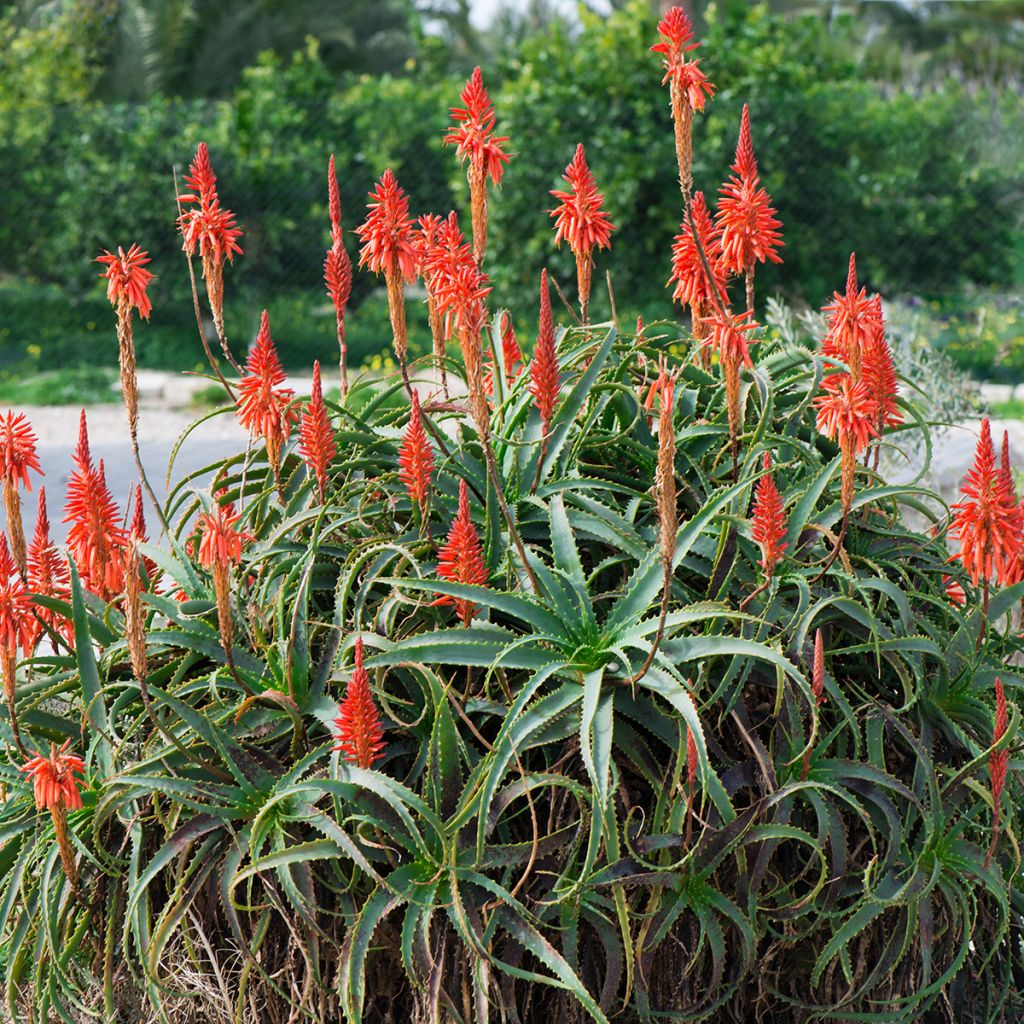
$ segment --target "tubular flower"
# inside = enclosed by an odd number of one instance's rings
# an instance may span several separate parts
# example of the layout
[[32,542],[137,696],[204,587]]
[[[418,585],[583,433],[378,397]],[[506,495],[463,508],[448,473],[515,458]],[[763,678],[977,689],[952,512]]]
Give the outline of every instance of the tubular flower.
[[872,330],[864,350],[861,370],[862,378],[869,389],[878,406],[878,431],[879,435],[887,428],[901,425],[904,415],[897,404],[898,384],[892,355],[886,336],[880,296],[872,298],[872,312],[871,316]]
[[955,606],[962,607],[966,606],[966,594],[962,585],[959,581],[948,575],[943,575],[943,584],[948,601]]
[[79,781],[74,776],[84,774],[85,766],[82,758],[68,752],[71,742],[70,738],[58,749],[56,744],[51,744],[50,758],[38,755],[21,766],[20,770],[29,774],[32,778],[34,798],[38,810],[49,810],[54,825],[57,842],[65,874],[72,887],[77,888],[78,876],[73,847],[68,831],[66,817],[67,811],[81,809],[82,801],[79,789]]
[[563,239],[567,241],[576,259],[579,296],[583,323],[587,323],[593,264],[593,248],[610,248],[610,235],[615,229],[607,215],[602,209],[604,195],[597,189],[595,180],[587,164],[583,144],[578,144],[574,157],[564,172],[563,178],[570,187],[569,191],[554,190],[550,192],[561,204],[550,212],[556,223],[555,245],[560,245]]
[[287,379],[270,333],[268,313],[264,309],[256,342],[249,354],[244,374],[239,381],[239,395],[237,401],[238,420],[249,430],[251,435],[264,437],[270,463],[276,479],[280,466],[281,448],[290,435],[292,426],[298,415],[289,405],[294,393],[291,389],[279,386]]
[[182,235],[184,251],[191,257],[199,253],[212,316],[222,346],[228,355],[223,315],[223,265],[225,260],[232,262],[235,255],[243,253],[238,241],[242,234],[233,213],[221,206],[206,143],[200,142],[194,159],[184,180],[190,191],[177,197],[179,204],[187,206],[179,215],[179,229]]
[[552,417],[559,393],[559,371],[546,268],[541,274],[540,293],[540,312],[538,338],[529,367],[530,379],[529,388],[541,417],[541,427],[545,445],[551,430]]
[[[437,573],[440,578],[450,582],[482,586],[487,586],[488,574],[483,559],[481,544],[470,515],[468,489],[465,480],[460,480],[458,511],[445,544],[439,553]],[[464,625],[468,626],[476,613],[477,605],[472,600],[444,595],[433,601],[433,605],[453,605]]]
[[715,88],[700,69],[698,60],[687,60],[686,54],[699,47],[699,43],[690,41],[693,35],[692,24],[681,7],[673,5],[658,24],[659,42],[651,47],[651,51],[662,54],[665,74],[661,84],[670,84],[671,106],[675,131],[675,141],[680,180],[685,198],[689,193],[692,163],[692,113],[703,111],[706,100],[711,98]]
[[856,457],[877,434],[877,405],[865,384],[856,380],[848,373],[830,375],[822,382],[822,393],[813,401],[817,409],[817,429],[830,438],[838,440],[842,455],[842,472],[841,495],[844,519],[853,500],[855,464]]
[[725,294],[725,276],[718,266],[722,253],[720,240],[710,217],[703,193],[698,191],[693,194],[690,208],[697,233],[696,241],[688,221],[684,219],[679,233],[675,236],[672,252],[672,272],[667,285],[676,284],[671,297],[682,304],[690,305],[695,327],[712,303],[723,303]]
[[445,344],[446,336],[444,319],[439,311],[433,281],[433,275],[426,270],[428,260],[438,243],[439,232],[445,222],[436,213],[419,216],[414,243],[417,259],[417,270],[422,276],[427,296],[428,316],[432,339],[432,350],[434,367],[440,378],[443,393],[447,399],[448,391],[445,363]]
[[[767,580],[771,580],[775,568],[788,546],[785,540],[786,526],[783,501],[771,473],[767,473],[759,479],[756,486],[752,517],[752,538],[759,544],[762,554],[761,565]],[[765,452],[762,465],[765,470],[771,470],[771,453]]]
[[434,468],[434,457],[423,425],[420,404],[417,392],[412,392],[410,420],[404,434],[399,453],[400,478],[408,493],[413,504],[419,507],[421,520],[425,524],[427,520],[431,476]]
[[[1001,803],[1009,766],[1009,751],[1005,747],[998,749],[993,749],[989,757],[989,770],[993,804],[991,842],[986,858],[986,867],[988,866],[997,846],[1000,831]],[[1008,727],[1008,711],[1004,688],[998,676],[995,681],[996,710],[992,746],[996,747],[1006,734]]]
[[511,159],[502,147],[509,139],[495,135],[495,113],[482,79],[481,67],[476,67],[461,94],[462,107],[451,107],[451,117],[456,123],[445,138],[445,143],[456,145],[459,161],[468,163],[467,172],[471,198],[471,211],[475,257],[478,263],[482,262],[485,253],[488,218],[487,205],[487,178],[495,185],[500,185],[505,165]]
[[962,500],[952,506],[953,515],[950,532],[959,541],[959,548],[952,557],[962,561],[974,585],[983,580],[986,587],[994,574],[1000,578],[1012,570],[1022,548],[1020,508],[1008,493],[996,469],[989,419],[985,418],[982,423],[973,466],[966,475],[961,488]]
[[342,753],[345,760],[365,770],[371,768],[374,761],[380,758],[385,747],[380,716],[371,693],[369,676],[363,665],[363,644],[361,638],[357,638],[355,646],[355,665],[334,723],[336,743],[334,749]]
[[782,263],[777,251],[781,246],[780,223],[777,219],[768,193],[761,185],[750,133],[749,108],[744,104],[735,162],[732,166],[733,176],[721,187],[716,223],[721,235],[723,272],[746,275],[747,307],[753,309],[753,275],[756,262]]
[[303,460],[316,477],[321,505],[325,499],[327,470],[337,451],[336,440],[322,396],[321,375],[319,361],[314,361],[311,400],[302,410],[299,434],[299,450]]
[[404,303],[404,283],[413,280],[416,272],[417,258],[413,228],[409,215],[408,198],[398,184],[392,172],[388,168],[369,196],[367,219],[355,231],[363,244],[360,254],[360,267],[368,264],[372,271],[385,275],[395,351],[404,378],[408,343]]
[[735,315],[724,307],[720,308],[716,306],[711,315],[704,321],[710,328],[710,333],[702,339],[703,343],[718,352],[725,386],[730,438],[733,451],[734,477],[737,471],[738,448],[742,417],[740,379],[739,375],[741,365],[749,367],[753,365],[749,351],[749,345],[746,334],[760,326],[752,319],[753,314],[751,310]]
[[78,445],[73,455],[74,468],[68,482],[63,522],[70,524],[67,535],[67,547],[85,586],[104,600],[109,600],[122,591],[124,580],[124,549],[127,543],[127,534],[121,525],[122,516],[106,484],[102,459],[97,467],[93,464],[89,446],[85,410],[81,413]]
[[37,438],[26,416],[8,410],[0,415],[0,479],[2,477],[6,518],[15,560],[22,574],[26,572],[26,547],[18,487],[22,486],[31,491],[29,470],[42,474],[37,452]]
[[[28,588],[32,594],[71,602],[70,573],[66,557],[60,553],[51,540],[46,501],[45,488],[39,490],[38,508],[34,534],[27,553],[27,570],[26,581]],[[33,643],[39,638],[44,623],[69,642],[73,634],[73,626],[70,620],[49,608],[36,604],[33,631]]]
[[340,196],[335,168],[334,154],[330,154],[328,171],[329,214],[331,223],[331,245],[326,252],[324,263],[324,281],[336,315],[336,327],[340,356],[339,366],[342,398],[346,396],[348,391],[347,370],[347,348],[345,324],[345,313],[352,286],[352,267],[350,258],[343,244]]
[[845,294],[834,292],[833,302],[822,308],[827,317],[827,333],[822,345],[822,353],[827,357],[841,360],[849,366],[854,379],[860,380],[862,363],[869,348],[882,328],[880,305],[867,297],[866,289],[858,287],[855,254],[851,252]]
[[233,504],[229,501],[224,500],[224,491],[216,493],[213,510],[200,513],[199,524],[201,538],[198,556],[201,565],[212,571],[218,615],[218,624],[221,641],[229,665],[233,664],[233,647],[234,625],[231,608],[230,591],[230,567],[241,562],[243,545],[252,538],[248,532],[238,526],[241,515],[235,512]]

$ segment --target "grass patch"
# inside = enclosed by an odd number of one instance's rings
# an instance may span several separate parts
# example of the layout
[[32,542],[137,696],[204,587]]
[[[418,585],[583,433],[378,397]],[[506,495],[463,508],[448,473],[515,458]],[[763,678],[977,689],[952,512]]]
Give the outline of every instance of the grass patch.
[[15,405],[55,405],[112,403],[120,400],[120,395],[114,386],[118,375],[113,370],[97,367],[72,367],[32,375],[21,378],[16,377],[0,378],[0,402]]
[[995,418],[1004,419],[1017,419],[1024,420],[1024,400],[1014,398],[1004,402],[991,403],[989,407],[990,414]]

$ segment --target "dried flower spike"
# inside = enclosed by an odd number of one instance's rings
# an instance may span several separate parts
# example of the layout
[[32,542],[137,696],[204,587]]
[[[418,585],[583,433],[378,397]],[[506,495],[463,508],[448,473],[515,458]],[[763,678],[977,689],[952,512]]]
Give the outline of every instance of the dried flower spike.
[[495,135],[495,113],[483,81],[480,67],[476,67],[461,94],[462,107],[451,107],[451,117],[456,122],[443,141],[457,146],[457,154],[461,162],[468,164],[467,174],[470,190],[474,256],[478,264],[482,263],[485,254],[488,218],[487,179],[495,185],[500,185],[505,165],[511,159],[502,148],[509,138]]
[[681,7],[673,6],[665,14],[658,26],[659,42],[652,46],[650,51],[662,54],[665,74],[661,84],[670,84],[670,99],[675,132],[675,144],[680,182],[685,200],[689,196],[692,177],[692,121],[694,112],[703,112],[706,100],[712,98],[715,88],[700,69],[698,60],[687,60],[687,53],[699,47],[699,43],[691,42],[693,31],[691,22]]
[[[471,518],[469,506],[468,489],[465,480],[460,480],[458,511],[445,544],[439,553],[437,573],[441,579],[451,582],[481,586],[487,586],[488,574],[484,563],[480,540]],[[432,603],[438,605],[453,605],[464,625],[469,626],[476,613],[477,605],[472,600],[443,595]]]
[[327,471],[337,452],[336,440],[322,396],[321,374],[319,360],[314,362],[310,402],[303,408],[300,425],[299,438],[299,449],[302,459],[313,473],[317,481],[320,504],[325,502]]
[[355,665],[343,699],[339,706],[339,713],[334,721],[336,744],[334,749],[342,753],[345,760],[365,770],[370,769],[374,761],[380,758],[385,747],[380,716],[372,696],[369,677],[363,663],[364,654],[361,636],[355,643]]
[[569,191],[554,190],[550,193],[558,200],[560,205],[550,212],[556,223],[556,246],[564,239],[568,242],[576,260],[582,323],[587,323],[593,266],[593,248],[610,248],[610,234],[616,229],[602,208],[605,196],[597,189],[595,180],[587,164],[583,144],[578,144],[574,157],[562,175],[569,186]]
[[42,474],[37,451],[38,439],[25,415],[8,410],[0,415],[0,475],[2,479],[7,526],[15,560],[22,575],[27,572],[26,549],[19,491],[19,487],[24,486],[26,490],[31,490],[29,470]]

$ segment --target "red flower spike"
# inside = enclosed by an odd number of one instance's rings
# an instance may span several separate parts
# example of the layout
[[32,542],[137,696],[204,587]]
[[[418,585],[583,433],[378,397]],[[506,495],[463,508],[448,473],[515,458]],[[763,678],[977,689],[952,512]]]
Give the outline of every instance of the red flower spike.
[[107,267],[101,276],[107,280],[107,297],[115,309],[135,307],[142,319],[148,319],[151,311],[151,304],[146,292],[148,285],[153,278],[153,274],[144,268],[151,261],[148,253],[142,250],[137,244],[133,244],[126,253],[122,247],[118,247],[116,255],[106,250],[95,259]]
[[827,376],[822,383],[822,393],[813,401],[817,409],[817,429],[829,438],[838,439],[839,445],[850,444],[855,455],[860,453],[877,433],[876,423],[877,405],[864,383],[854,380],[848,372]]
[[325,253],[324,266],[324,280],[327,292],[335,309],[336,318],[343,326],[346,307],[351,294],[352,282],[352,268],[351,261],[339,235]]
[[363,224],[356,228],[356,233],[363,244],[360,254],[359,267],[367,265],[376,273],[397,273],[407,281],[413,281],[417,262],[408,198],[397,182],[392,171],[387,169],[369,196],[368,215]]
[[[508,381],[513,381],[522,371],[522,353],[516,337],[510,315],[506,311],[503,315],[501,336],[503,363]],[[485,354],[486,361],[490,364],[484,379],[485,388],[488,395],[493,395],[493,382],[494,368],[489,347]]]
[[601,248],[610,248],[610,235],[615,229],[607,215],[601,208],[604,201],[604,195],[597,189],[595,180],[587,164],[583,144],[578,144],[574,157],[565,170],[563,177],[570,187],[570,191],[552,190],[551,194],[560,201],[560,205],[550,213],[556,221],[556,245],[566,239],[575,255],[589,255],[595,246]]
[[462,107],[451,107],[451,117],[456,123],[444,140],[448,144],[456,144],[458,159],[464,163],[468,161],[480,177],[490,177],[493,184],[499,185],[503,176],[504,166],[510,159],[501,146],[508,141],[508,137],[500,137],[495,134],[495,113],[482,79],[481,67],[476,67],[461,94]]
[[698,752],[694,736],[692,731],[687,725],[686,759],[687,767],[687,781],[690,786],[694,785],[697,779],[698,763]]
[[[1001,804],[1009,766],[1009,751],[1004,748],[992,750],[989,756],[989,769],[993,806],[991,836],[991,842],[985,858],[985,868],[989,866],[996,849],[1000,832]],[[997,745],[1005,735],[1008,727],[1008,712],[1004,689],[998,676],[995,681],[996,711],[993,733],[993,746]]]
[[719,353],[719,357],[723,365],[745,366],[749,368],[753,366],[746,336],[747,332],[757,329],[760,325],[753,320],[753,312],[749,310],[735,315],[726,309],[721,310],[715,309],[712,315],[706,318],[704,322],[711,328],[710,334],[702,341]]
[[[71,602],[70,572],[66,558],[58,550],[51,540],[46,501],[45,488],[41,487],[39,492],[38,507],[34,534],[27,552],[27,585],[30,593]],[[72,637],[73,629],[71,621],[50,609],[36,604],[33,642],[37,639],[43,629],[38,620],[42,620],[67,640]]]
[[967,474],[961,488],[962,500],[952,506],[953,517],[949,532],[959,541],[959,550],[951,557],[962,561],[975,587],[981,580],[988,581],[994,574],[1000,578],[1011,572],[1022,551],[1021,511],[1016,502],[1011,500],[996,468],[989,420],[985,418],[982,423],[973,466]]
[[422,518],[426,519],[431,477],[434,466],[434,457],[423,424],[418,393],[414,390],[412,394],[410,420],[404,434],[399,453],[400,478],[408,493],[411,501],[420,508]]
[[[752,517],[752,538],[761,546],[762,556],[760,564],[767,577],[771,578],[775,568],[788,546],[785,540],[786,532],[786,523],[782,499],[771,473],[759,478],[756,486]],[[771,454],[765,451],[762,467],[766,470],[771,469]]]
[[63,521],[70,524],[67,535],[67,547],[85,587],[105,600],[110,600],[122,590],[124,577],[124,551],[129,537],[122,525],[122,515],[106,484],[102,459],[97,467],[93,464],[89,447],[85,410],[81,412],[79,440],[73,458],[75,465],[68,482]]
[[33,616],[33,605],[29,590],[16,565],[7,542],[6,535],[0,532],[0,649],[12,662],[19,646],[25,656],[30,655],[38,633],[37,624]]
[[329,207],[329,216],[331,223],[331,229],[332,239],[340,238],[342,232],[340,195],[335,167],[335,158],[333,153],[329,156],[328,179]]
[[550,432],[552,418],[559,392],[559,371],[546,268],[541,272],[539,333],[529,369],[531,379],[529,388],[541,416],[542,434],[546,439]]
[[722,256],[722,270],[727,273],[745,274],[753,269],[755,262],[783,262],[777,251],[782,245],[780,232],[781,224],[777,219],[768,194],[761,184],[750,138],[749,111],[745,104],[732,178],[720,189],[721,198],[716,217],[716,224],[721,234]]
[[812,694],[818,707],[823,706],[825,699],[825,690],[824,685],[825,677],[824,654],[822,631],[818,628],[815,635],[812,677]]
[[314,361],[311,400],[302,410],[299,434],[299,449],[302,459],[316,477],[321,504],[325,499],[327,469],[337,453],[336,440],[322,396],[321,374],[319,361]]
[[826,357],[839,359],[848,364],[855,378],[859,379],[863,360],[880,332],[884,330],[881,321],[881,306],[867,297],[866,289],[858,287],[856,269],[855,254],[851,253],[845,294],[834,292],[833,302],[822,308],[827,320],[828,330],[822,345],[822,352]]
[[85,766],[83,759],[68,752],[71,742],[69,738],[58,751],[54,744],[50,758],[38,755],[21,766],[20,770],[31,775],[36,806],[40,810],[76,810],[82,807],[79,782],[74,776],[84,774]]
[[[676,284],[671,298],[685,305],[696,306],[707,303],[722,302],[725,295],[725,274],[718,268],[722,253],[720,239],[709,214],[703,193],[698,191],[693,194],[691,209],[699,243],[699,248],[693,237],[688,220],[684,218],[680,232],[675,237],[672,250],[672,273],[667,285]],[[709,277],[700,254],[702,249],[711,273]]]
[[21,485],[31,492],[31,484],[28,474],[29,469],[43,475],[37,452],[38,438],[25,415],[8,410],[0,414],[0,479],[16,487]]
[[872,331],[864,351],[861,369],[861,375],[878,406],[878,431],[880,435],[885,428],[897,426],[903,422],[903,414],[897,404],[898,384],[892,355],[886,336],[880,296],[875,295],[871,301],[872,308],[871,317]]
[[241,514],[235,512],[233,503],[223,499],[223,490],[216,493],[212,511],[200,512],[198,525],[201,536],[198,558],[201,565],[209,570],[218,566],[222,568],[240,563],[244,544],[253,539],[247,531],[237,525],[241,518]]
[[179,215],[179,229],[183,237],[183,247],[190,257],[198,251],[200,256],[219,266],[226,259],[232,263],[234,255],[243,253],[237,242],[243,232],[237,227],[234,214],[221,207],[206,144],[201,141],[185,182],[192,191],[177,197],[180,203],[189,207]]
[[355,648],[355,665],[343,699],[339,706],[339,714],[334,721],[336,744],[334,749],[342,753],[345,760],[363,769],[370,769],[374,761],[380,758],[385,747],[380,716],[372,697],[369,676],[363,665],[363,639],[357,638]]
[[481,329],[486,318],[485,296],[491,292],[487,276],[479,268],[471,245],[467,242],[459,226],[456,213],[452,210],[446,220],[435,228],[432,224],[429,230],[436,230],[435,242],[428,247],[425,234],[421,236],[419,264],[435,306],[435,313],[443,319],[445,336],[475,334]]
[[[465,480],[460,480],[460,490],[458,511],[445,545],[439,553],[437,573],[440,578],[450,582],[483,586],[487,586],[488,574],[483,559],[481,544],[470,515],[468,489]],[[464,625],[468,626],[476,613],[477,605],[471,600],[443,595],[432,603],[436,605],[453,605]]]
[[240,422],[254,435],[265,438],[272,465],[276,468],[281,447],[290,435],[292,426],[298,417],[297,411],[289,407],[294,393],[291,389],[281,387],[286,378],[270,333],[268,313],[264,309],[256,342],[249,353],[244,374],[238,384],[237,414]]

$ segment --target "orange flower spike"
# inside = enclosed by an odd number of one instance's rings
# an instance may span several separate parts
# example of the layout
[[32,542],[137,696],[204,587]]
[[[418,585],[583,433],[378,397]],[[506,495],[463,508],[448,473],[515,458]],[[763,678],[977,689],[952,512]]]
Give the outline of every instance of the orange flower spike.
[[[465,480],[460,480],[458,511],[445,544],[439,553],[437,573],[440,578],[449,582],[485,586],[488,582],[488,573],[484,563],[481,544],[470,515],[468,489]],[[464,625],[469,626],[476,613],[477,606],[473,600],[449,597],[445,595],[434,601],[433,605],[453,605]]]
[[965,607],[967,599],[962,583],[948,575],[943,575],[943,584],[948,601],[952,604],[959,607]]
[[445,362],[445,330],[444,319],[438,308],[432,274],[427,270],[429,261],[437,246],[439,233],[444,221],[436,213],[419,216],[414,243],[417,259],[417,272],[422,276],[427,296],[428,317],[432,338],[432,351],[434,367],[440,378],[443,393],[447,399],[448,389]]
[[383,738],[383,730],[380,716],[372,696],[369,677],[363,663],[364,654],[361,636],[355,642],[355,665],[343,699],[339,706],[339,713],[334,721],[336,745],[334,749],[342,753],[345,760],[365,770],[370,769],[374,761],[381,757],[386,745]]
[[951,557],[962,561],[974,585],[982,581],[986,588],[993,574],[1000,577],[1011,571],[1022,550],[1020,507],[1010,498],[996,468],[995,450],[992,444],[990,421],[984,418],[973,465],[965,477],[961,489],[962,500],[951,507],[953,514],[950,531],[959,542],[959,550]]
[[862,364],[880,331],[884,333],[881,317],[881,303],[868,298],[866,289],[858,287],[855,254],[851,252],[845,294],[834,292],[833,302],[822,308],[827,318],[828,330],[822,345],[822,353],[827,357],[839,359],[848,364],[855,379],[861,379]]
[[395,352],[404,378],[406,372],[408,341],[404,302],[404,283],[414,280],[418,261],[413,228],[409,213],[408,198],[397,182],[392,171],[387,169],[369,196],[367,219],[355,230],[362,244],[359,266],[368,265],[373,272],[384,274],[387,290]]
[[782,245],[779,222],[767,191],[761,185],[750,133],[749,108],[744,104],[735,162],[732,166],[733,176],[721,188],[716,223],[721,235],[723,272],[746,275],[748,308],[754,308],[753,277],[755,262],[783,262],[777,251]]
[[16,744],[21,748],[21,742],[16,707],[16,681],[17,653],[19,646],[26,656],[30,655],[37,635],[37,625],[33,615],[33,605],[28,588],[11,555],[5,535],[0,531],[0,672],[10,720]]
[[203,511],[199,518],[199,526],[201,537],[198,555],[199,561],[204,568],[213,569],[219,566],[229,567],[237,564],[241,561],[244,544],[253,539],[247,531],[237,525],[241,519],[241,514],[236,512],[232,502],[223,500],[224,491],[220,491],[215,497],[213,511]]
[[574,157],[564,172],[563,178],[570,187],[570,191],[554,190],[550,192],[561,204],[550,212],[556,223],[555,245],[560,245],[563,239],[567,241],[576,259],[578,284],[582,321],[587,323],[593,264],[593,248],[610,248],[610,234],[616,229],[602,208],[605,196],[597,188],[595,180],[587,164],[583,144],[578,144]]
[[347,372],[347,347],[345,323],[345,314],[352,287],[352,263],[343,243],[342,233],[340,196],[335,168],[334,154],[330,154],[328,176],[329,210],[332,243],[326,252],[324,263],[324,282],[335,311],[337,336],[339,347],[339,366],[342,400],[347,394],[348,389]]
[[495,114],[487,91],[483,84],[481,68],[476,67],[461,94],[462,107],[451,107],[451,116],[455,123],[444,140],[446,144],[455,144],[460,162],[468,163],[467,174],[470,189],[474,255],[477,262],[482,263],[485,254],[488,219],[487,198],[487,178],[495,185],[500,185],[505,165],[511,158],[502,148],[509,138],[495,135]]
[[249,353],[244,373],[239,382],[236,411],[240,422],[254,436],[261,436],[265,441],[269,460],[276,479],[279,473],[281,449],[290,435],[292,426],[298,418],[298,412],[289,406],[294,393],[291,389],[282,386],[286,377],[270,333],[268,313],[264,309],[255,345]]
[[[46,500],[45,488],[41,487],[39,491],[38,507],[34,534],[27,552],[27,570],[26,583],[31,593],[71,602],[70,573],[66,557],[61,554],[51,540]],[[40,605],[36,605],[33,641],[37,640],[42,630],[40,619],[47,624],[66,640],[70,640],[73,630],[72,622],[58,613]]]
[[[761,566],[768,581],[772,578],[775,568],[788,546],[785,540],[786,532],[786,524],[783,502],[772,475],[768,473],[759,479],[756,486],[752,517],[752,538],[759,544],[762,553]],[[765,451],[762,465],[765,470],[771,470],[771,454]]]
[[30,470],[43,475],[37,452],[38,439],[26,417],[9,410],[0,414],[0,477],[2,481],[6,518],[15,560],[22,574],[26,573],[26,545],[21,510],[19,487],[24,486],[26,490],[31,491]]
[[322,396],[320,362],[315,360],[312,379],[311,400],[302,410],[299,434],[299,450],[303,460],[316,477],[320,503],[324,504],[326,491],[327,471],[337,452],[336,440]]
[[[1004,747],[1000,749],[993,749],[989,756],[989,769],[993,806],[992,816],[991,839],[985,862],[987,868],[995,852],[1000,832],[1001,812],[1001,804],[1009,767],[1009,751]],[[997,746],[1005,735],[1008,728],[1008,709],[1003,684],[997,676],[994,684],[996,701],[996,709],[992,745]]]
[[681,7],[675,6],[667,11],[658,26],[659,42],[651,47],[651,51],[662,54],[665,73],[661,84],[669,83],[679,175],[684,197],[690,193],[692,158],[692,120],[694,112],[703,112],[706,100],[712,98],[715,88],[701,70],[697,60],[687,60],[687,53],[698,48],[699,43],[691,42],[693,31],[691,22]]
[[97,467],[93,462],[89,446],[86,416],[82,409],[78,443],[73,456],[74,467],[67,485],[63,522],[70,524],[67,535],[67,548],[85,587],[106,601],[121,592],[124,580],[124,552],[128,539],[127,533],[122,526],[123,517],[106,484],[102,460]]
[[71,742],[69,738],[58,751],[54,745],[50,758],[38,755],[21,766],[20,770],[31,776],[36,807],[40,810],[51,810],[62,807],[68,810],[82,809],[79,781],[73,776],[84,774],[85,766],[83,759],[67,752]]
[[148,319],[151,311],[151,305],[146,290],[154,275],[144,267],[151,261],[149,255],[136,244],[132,244],[127,252],[120,246],[115,254],[105,250],[95,259],[107,267],[101,276],[107,280],[107,296],[113,307],[119,311],[135,308],[143,319]]
[[559,392],[559,372],[547,274],[547,270],[541,272],[539,333],[529,369],[531,379],[529,389],[540,413],[542,434],[545,442],[550,433],[552,418]]
[[865,384],[847,373],[829,375],[822,383],[822,393],[813,401],[817,409],[817,430],[830,438],[836,439],[842,454],[841,500],[845,519],[853,500],[856,457],[877,434],[877,404]]
[[399,453],[400,478],[408,493],[413,504],[419,507],[421,520],[425,524],[427,520],[431,477],[434,466],[434,457],[423,424],[418,393],[414,390],[412,394],[410,420],[404,434]]
[[[720,239],[709,214],[703,193],[698,191],[693,194],[691,209],[697,232],[697,241],[693,236],[688,220],[684,218],[680,231],[675,237],[672,250],[672,270],[668,285],[676,284],[671,297],[684,305],[689,305],[694,312],[694,324],[713,303],[725,304],[725,274],[718,268],[722,253]],[[709,276],[700,254],[702,249],[711,272]]]
[[891,350],[887,340],[880,296],[875,295],[871,301],[870,336],[864,351],[861,370],[862,378],[867,385],[878,406],[878,430],[879,436],[887,428],[898,426],[904,422],[903,414],[897,403],[899,388]]

